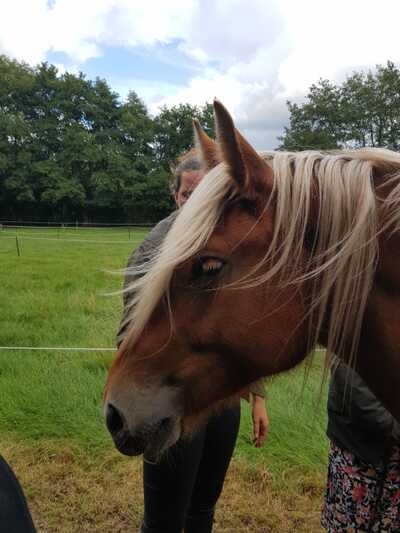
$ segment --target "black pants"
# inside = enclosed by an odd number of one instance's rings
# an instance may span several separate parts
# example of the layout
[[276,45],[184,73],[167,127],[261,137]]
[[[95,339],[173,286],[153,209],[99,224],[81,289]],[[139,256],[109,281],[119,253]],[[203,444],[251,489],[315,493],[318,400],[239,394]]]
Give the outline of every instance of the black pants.
[[214,508],[221,493],[225,477],[235,445],[240,423],[240,403],[235,406],[210,419],[207,425],[190,438],[181,440],[167,451],[157,465],[144,460],[143,480],[144,484],[144,521],[142,527],[142,533],[181,533],[183,529],[187,533],[211,533]]

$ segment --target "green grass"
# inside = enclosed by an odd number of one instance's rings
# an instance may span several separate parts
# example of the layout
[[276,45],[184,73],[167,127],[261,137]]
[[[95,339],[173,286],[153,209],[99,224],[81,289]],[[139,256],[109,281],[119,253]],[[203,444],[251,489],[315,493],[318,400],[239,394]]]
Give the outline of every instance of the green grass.
[[323,469],[326,464],[328,443],[325,433],[327,419],[326,414],[326,388],[321,392],[321,378],[322,374],[321,361],[316,357],[314,368],[304,383],[304,371],[302,367],[268,381],[266,386],[267,392],[267,408],[270,420],[270,429],[267,443],[262,449],[257,449],[252,446],[249,440],[252,424],[249,406],[243,404],[241,429],[237,449],[237,454],[252,462],[265,462],[272,473],[278,474],[293,469],[310,470]]
[[[120,296],[106,297],[105,292],[116,291],[121,285],[121,277],[111,275],[106,271],[124,268],[129,253],[143,238],[148,230],[138,229],[130,232],[126,229],[40,229],[0,229],[0,346],[113,347],[121,309]],[[111,440],[105,429],[101,413],[101,399],[106,370],[112,358],[112,353],[0,351],[0,434],[12,434],[20,440],[69,440],[75,445],[91,453],[112,448]],[[318,360],[303,389],[303,371],[300,369],[274,379],[268,385],[268,410],[271,424],[268,442],[262,450],[256,450],[251,443],[251,419],[248,405],[243,404],[241,429],[236,453],[251,463],[265,462],[271,472],[280,473],[298,469],[322,469],[326,459],[327,443],[324,433],[326,423],[325,408],[325,390],[320,397],[321,372]],[[15,235],[18,234],[21,256],[17,255]]]

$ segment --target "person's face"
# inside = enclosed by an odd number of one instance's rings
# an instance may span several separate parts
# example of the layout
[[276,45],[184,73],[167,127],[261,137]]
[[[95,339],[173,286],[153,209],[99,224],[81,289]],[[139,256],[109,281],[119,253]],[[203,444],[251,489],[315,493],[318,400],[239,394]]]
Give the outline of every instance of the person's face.
[[204,175],[204,170],[190,170],[188,171],[184,171],[181,176],[181,182],[179,190],[174,194],[175,201],[178,208],[182,207],[197,186]]

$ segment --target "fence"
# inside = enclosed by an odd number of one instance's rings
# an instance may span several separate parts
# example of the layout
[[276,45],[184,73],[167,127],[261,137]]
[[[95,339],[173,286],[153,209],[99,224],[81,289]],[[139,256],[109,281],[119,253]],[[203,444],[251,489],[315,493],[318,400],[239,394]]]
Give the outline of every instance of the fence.
[[[45,241],[61,243],[108,244],[106,245],[137,244],[142,240],[142,237],[135,236],[135,232],[140,228],[147,229],[149,228],[142,225],[133,226],[131,225],[121,226],[117,225],[111,226],[93,226],[87,227],[83,225],[77,226],[55,225],[57,226],[34,226],[25,221],[18,224],[9,224],[4,222],[0,222],[0,239],[14,239],[18,257],[21,257],[21,248],[20,244],[22,240],[41,241]],[[97,230],[116,233],[120,230],[122,234],[112,240],[108,234],[103,240],[100,235],[92,234],[97,238],[86,238],[78,237],[80,232],[85,233],[87,230]],[[126,235],[126,239],[121,239],[121,235]],[[90,233],[82,237],[88,237]]]
[[90,228],[97,229],[121,227],[152,227],[156,224],[154,222],[132,223],[121,222],[113,223],[92,222],[76,221],[62,221],[58,222],[53,220],[49,221],[38,220],[34,221],[22,221],[14,220],[0,219],[0,225],[24,227],[52,227],[56,228],[65,227],[72,228],[70,227],[84,228],[88,229]]
[[[25,240],[52,241],[56,242],[102,244],[134,244],[141,241],[143,237],[137,238],[131,238],[131,232],[140,227],[147,227],[143,225],[123,224],[117,224],[105,226],[87,227],[83,224],[79,225],[76,224],[69,226],[64,222],[54,226],[46,225],[37,226],[29,225],[38,222],[22,221],[10,221],[0,220],[0,239],[15,239],[16,251],[19,258],[21,255],[21,250],[20,241]],[[23,351],[30,352],[35,351],[48,352],[116,352],[116,347],[81,347],[21,346],[0,346],[0,351]],[[125,240],[116,240],[86,239],[78,238],[70,239],[62,236],[68,233],[73,234],[77,230],[96,230],[118,230],[119,228],[127,233],[128,238]],[[57,230],[57,237],[39,237],[36,235],[49,235],[48,232],[43,233],[37,230]],[[7,235],[7,231],[12,231],[13,235]],[[50,224],[50,220],[45,222]],[[28,230],[25,234],[23,230]],[[33,232],[36,236],[31,236]]]

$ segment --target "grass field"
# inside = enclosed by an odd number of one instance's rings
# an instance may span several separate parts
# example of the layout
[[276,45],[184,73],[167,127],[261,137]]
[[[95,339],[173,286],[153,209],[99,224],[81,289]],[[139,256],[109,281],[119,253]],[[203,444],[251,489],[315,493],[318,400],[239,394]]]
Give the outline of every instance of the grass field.
[[[122,457],[114,449],[101,415],[101,398],[106,370],[113,356],[113,352],[11,351],[0,350],[0,450],[16,470],[24,485],[39,531],[48,532],[105,532],[134,531],[139,523],[142,509],[140,460]],[[147,233],[145,229],[4,229],[0,233],[0,346],[73,347],[112,347],[121,309],[119,296],[105,295],[120,288],[121,278],[108,272],[123,268],[130,253]],[[235,456],[216,516],[215,532],[317,532],[325,471],[327,444],[325,436],[325,390],[320,393],[321,361],[317,358],[306,384],[302,368],[268,382],[268,408],[271,424],[268,442],[260,451],[252,447],[250,438],[251,424],[248,406],[243,404],[241,429]]]

